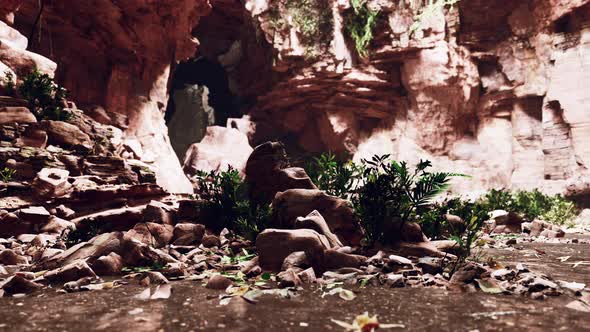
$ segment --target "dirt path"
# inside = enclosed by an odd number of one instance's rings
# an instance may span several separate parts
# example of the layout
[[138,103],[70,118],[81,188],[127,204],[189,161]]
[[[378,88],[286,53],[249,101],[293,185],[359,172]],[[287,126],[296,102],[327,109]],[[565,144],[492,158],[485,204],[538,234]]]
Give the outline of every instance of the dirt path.
[[[255,305],[236,296],[226,307],[219,304],[219,292],[204,288],[199,281],[172,282],[173,294],[169,299],[145,301],[133,298],[144,289],[139,286],[125,286],[111,290],[65,294],[56,294],[51,291],[25,298],[0,298],[0,331],[125,331],[168,331],[215,330],[247,331],[262,330],[273,331],[308,330],[321,331],[342,331],[331,319],[350,321],[358,314],[367,311],[371,314],[377,314],[381,322],[404,324],[406,331],[590,331],[590,314],[564,308],[572,299],[565,295],[540,301],[518,296],[490,295],[480,292],[471,293],[424,288],[406,288],[390,289],[370,287],[359,289],[355,301],[345,301],[335,296],[322,297],[319,289],[306,289],[296,297],[289,299],[272,296],[262,296]],[[540,271],[562,280],[590,283],[590,265],[579,264],[575,268],[573,263],[590,258],[590,246],[574,244],[534,244],[517,244],[514,249],[490,249],[485,253],[503,263],[522,262],[532,270]],[[566,261],[562,261],[564,256],[571,256]]]

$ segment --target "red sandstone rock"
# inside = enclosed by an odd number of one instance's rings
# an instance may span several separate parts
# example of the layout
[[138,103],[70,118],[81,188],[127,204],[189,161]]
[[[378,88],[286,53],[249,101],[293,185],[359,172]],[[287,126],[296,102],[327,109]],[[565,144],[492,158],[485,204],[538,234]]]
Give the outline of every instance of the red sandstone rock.
[[21,124],[26,123],[36,123],[37,121],[35,117],[28,108],[24,107],[0,107],[0,124],[6,124],[17,123]]

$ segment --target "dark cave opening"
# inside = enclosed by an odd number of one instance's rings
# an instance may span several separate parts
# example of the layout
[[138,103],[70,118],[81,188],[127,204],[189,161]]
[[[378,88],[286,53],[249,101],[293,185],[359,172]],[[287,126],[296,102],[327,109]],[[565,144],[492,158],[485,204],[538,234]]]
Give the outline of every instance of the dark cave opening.
[[200,142],[206,132],[206,127],[214,125],[225,126],[228,118],[239,116],[239,98],[230,91],[228,76],[224,67],[219,63],[204,56],[200,56],[180,63],[176,67],[172,75],[168,102],[165,115],[165,119],[169,129],[169,134],[172,145],[178,157],[182,161],[187,150],[191,144]]

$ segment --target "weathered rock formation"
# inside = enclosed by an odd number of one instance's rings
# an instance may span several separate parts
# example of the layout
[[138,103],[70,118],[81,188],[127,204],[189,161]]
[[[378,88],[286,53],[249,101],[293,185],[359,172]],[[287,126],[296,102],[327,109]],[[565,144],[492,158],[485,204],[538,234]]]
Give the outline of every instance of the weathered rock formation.
[[522,188],[542,187],[551,192],[564,190],[566,180],[586,171],[590,161],[587,139],[589,134],[590,114],[586,111],[588,75],[583,65],[589,60],[588,45],[590,10],[590,1],[506,1],[462,0],[457,6],[427,15],[413,35],[409,32],[415,16],[423,7],[423,1],[369,1],[369,6],[380,11],[366,59],[359,57],[347,35],[345,19],[350,10],[348,1],[325,1],[333,28],[319,48],[311,50],[304,31],[297,21],[295,8],[286,1],[246,1],[246,7],[276,52],[275,71],[282,73],[276,85],[262,94],[252,112],[253,118],[263,130],[274,129],[273,134],[308,152],[331,151],[359,159],[377,153],[390,153],[395,158],[412,162],[428,157],[440,169],[451,169],[473,175],[473,179],[461,182],[453,187],[458,191],[480,190],[491,187]]

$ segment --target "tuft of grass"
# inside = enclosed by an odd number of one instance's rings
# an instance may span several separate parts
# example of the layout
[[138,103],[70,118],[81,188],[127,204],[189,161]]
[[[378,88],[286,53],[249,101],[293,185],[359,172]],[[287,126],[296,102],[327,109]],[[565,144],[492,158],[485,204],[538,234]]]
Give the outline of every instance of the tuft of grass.
[[360,57],[364,58],[368,56],[368,47],[373,39],[373,30],[376,24],[379,12],[371,9],[368,7],[367,0],[350,0],[351,9],[345,14],[345,30],[353,41],[354,41],[356,49]]
[[0,178],[4,183],[11,181],[16,173],[16,170],[8,168],[9,167],[4,167],[4,168],[0,170]]

